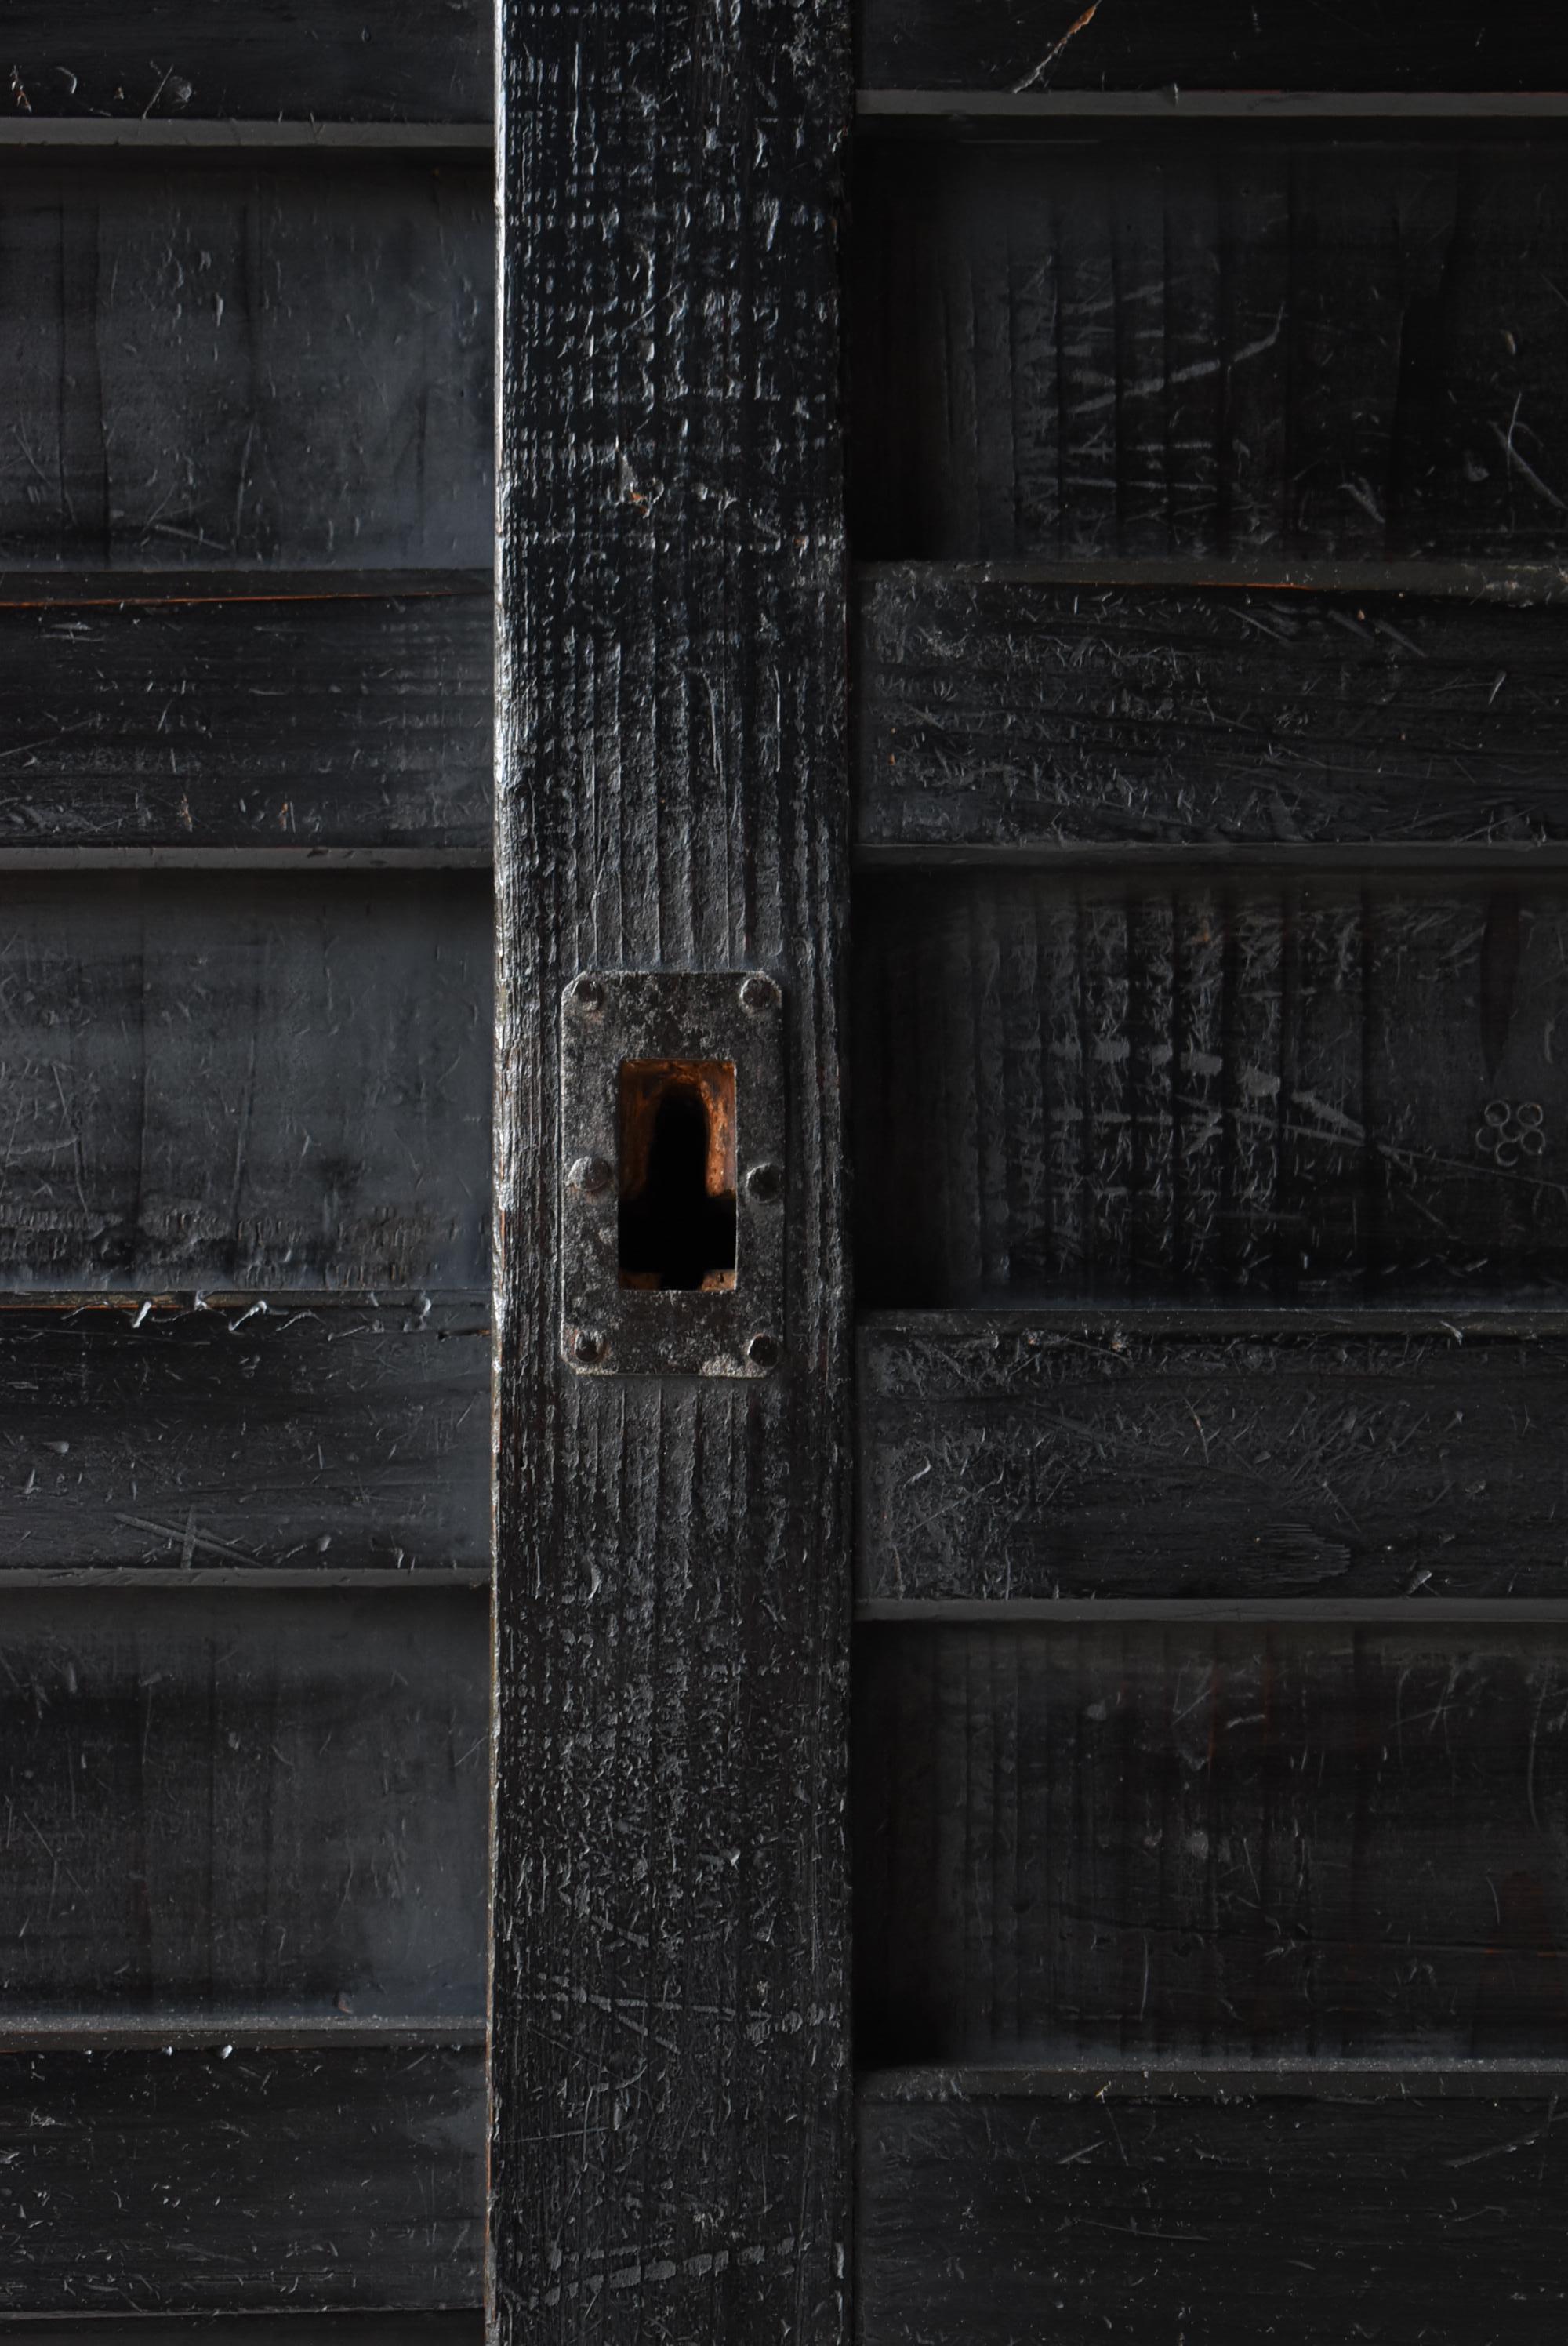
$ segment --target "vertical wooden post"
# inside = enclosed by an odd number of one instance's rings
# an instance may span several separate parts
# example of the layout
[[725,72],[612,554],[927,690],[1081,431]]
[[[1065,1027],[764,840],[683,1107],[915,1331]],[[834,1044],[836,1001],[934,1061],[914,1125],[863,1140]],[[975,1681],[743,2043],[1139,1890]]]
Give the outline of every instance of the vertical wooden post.
[[[493,2334],[504,2341],[832,2341],[845,2335],[848,2102],[843,1826],[848,1627],[848,1302],[840,1189],[840,1015],[847,823],[837,237],[850,80],[845,0],[503,0],[499,811],[497,1719],[491,2251]],[[728,970],[764,966],[784,988],[789,1035],[788,1353],[762,1381],[580,1376],[559,1357],[560,989],[583,969]]]

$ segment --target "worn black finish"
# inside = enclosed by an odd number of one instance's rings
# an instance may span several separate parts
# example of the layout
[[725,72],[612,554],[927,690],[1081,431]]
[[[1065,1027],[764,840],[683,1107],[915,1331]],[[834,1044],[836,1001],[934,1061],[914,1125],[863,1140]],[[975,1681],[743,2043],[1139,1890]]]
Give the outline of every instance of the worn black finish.
[[857,838],[869,844],[1159,843],[1523,843],[1568,838],[1568,705],[1563,691],[1568,612],[1395,595],[1176,591],[973,579],[932,568],[872,570],[860,586],[857,633]]
[[1553,288],[1568,280],[1568,148],[1552,137],[1340,138],[1283,128],[1172,131],[1159,128],[1020,139],[883,138],[861,142],[852,292],[856,551],[863,557],[1225,556],[1521,558],[1560,552],[1568,485],[1558,461],[1567,432],[1562,307]]
[[1247,2094],[1150,2101],[1092,2077],[1080,2098],[1037,2101],[968,2092],[957,2078],[921,2097],[862,2094],[859,2162],[860,2315],[864,2346],[971,2346],[979,2340],[1111,2338],[1147,2346],[1319,2346],[1329,2337],[1463,2341],[1470,2346],[1546,2346],[1568,2319],[1559,2210],[1568,2173],[1568,2118],[1553,2094],[1523,2100],[1420,2097],[1419,2081],[1395,2080],[1378,2101]]
[[279,2018],[474,2017],[483,2010],[486,1779],[485,1604],[479,1591],[253,1593],[222,1590],[0,1594],[0,1777],[6,1823],[0,1881],[0,2035],[34,2014],[181,2021],[249,2011]]
[[7,2246],[0,2282],[0,2313],[195,2310],[460,2308],[476,2301],[480,2285],[484,2085],[480,2053],[435,2047],[422,2051],[44,2054],[0,2059],[0,2209]]
[[[483,2314],[477,2306],[470,2310],[405,2314],[330,2313],[319,2315],[268,2314],[161,2316],[157,2322],[158,2346],[483,2346]],[[45,2316],[9,2318],[0,2311],[0,2335],[8,2346],[150,2346],[145,2318]]]
[[[836,219],[850,95],[848,13],[834,0],[751,0],[727,15],[681,0],[570,10],[515,0],[504,12],[500,776],[498,1754],[493,2239],[497,2337],[510,2346],[836,2344],[847,2335],[848,2106],[843,1823],[849,1596],[847,1278],[840,1211],[839,968],[848,828]],[[767,970],[787,1000],[788,1352],[776,1374],[748,1382],[581,1377],[560,1358],[559,989],[580,968]]]
[[[66,846],[490,848],[493,622],[488,582],[457,575],[449,585],[430,577],[395,594],[386,577],[276,581],[138,577],[123,583],[124,602],[102,577],[80,581],[74,600],[39,604],[36,581],[0,582],[0,720],[8,748],[0,790],[0,846]],[[74,591],[50,579],[51,598]]]
[[184,1306],[127,1301],[13,1305],[0,1311],[0,1582],[17,1572],[286,1573],[326,1580],[369,1571],[488,1574],[488,1294],[374,1305],[278,1293]]
[[1568,1344],[1560,1330],[1539,1337],[1444,1320],[1279,1313],[1223,1323],[1141,1315],[924,1318],[874,1322],[860,1333],[859,1590],[871,1600],[1197,1599],[1362,1601],[1392,1597],[1567,1600]]
[[492,914],[485,876],[311,878],[308,884],[257,877],[32,880],[10,873],[0,879],[0,963],[7,1015],[0,1066],[11,1143],[0,1180],[0,1242],[11,1287],[200,1288],[469,1286],[484,1279]]
[[1332,0],[1206,0],[1174,12],[1165,0],[864,0],[860,15],[859,78],[868,87],[1062,90],[1134,89],[1482,90],[1561,89],[1568,81],[1568,38],[1552,12],[1515,8],[1480,17],[1461,0],[1439,0],[1413,20],[1406,0],[1369,0],[1350,20]]
[[872,1628],[862,1633],[857,1688],[856,1868],[857,2048],[863,2061],[1255,2055],[1524,2056],[1558,2045],[1565,2014],[1562,1952],[1568,1928],[1567,1632],[1184,1627]]
[[288,162],[7,162],[0,249],[11,340],[6,382],[10,427],[0,447],[0,564],[60,567],[489,566],[492,554],[491,339],[492,234],[489,173],[479,168],[323,158]]
[[1023,1300],[1454,1301],[1561,1295],[1568,1269],[1568,1078],[1559,1041],[1568,933],[1563,898],[1551,885],[1309,882],[1282,871],[1279,880],[1059,879],[1042,873],[866,880],[858,894],[859,1289],[863,1303],[892,1307]]
[[374,5],[335,0],[255,0],[241,12],[181,0],[77,0],[65,14],[36,0],[11,0],[5,13],[0,64],[8,73],[8,104],[24,117],[75,116],[195,120],[219,117],[417,121],[484,120],[492,111],[490,16],[478,0],[375,0]]

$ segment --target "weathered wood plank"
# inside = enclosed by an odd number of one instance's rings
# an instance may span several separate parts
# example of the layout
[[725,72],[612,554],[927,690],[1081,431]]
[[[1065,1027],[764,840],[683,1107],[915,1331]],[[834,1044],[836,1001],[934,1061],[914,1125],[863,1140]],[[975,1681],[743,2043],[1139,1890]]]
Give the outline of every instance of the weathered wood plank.
[[477,591],[398,593],[393,581],[358,580],[345,596],[322,578],[280,583],[276,600],[253,577],[202,587],[189,580],[136,579],[133,601],[105,602],[103,580],[83,584],[81,603],[0,603],[0,723],[7,746],[0,792],[0,846],[490,847],[493,623],[487,581]]
[[376,1594],[253,1592],[0,1593],[0,1784],[4,1784],[4,1865],[0,1867],[0,1983],[10,2019],[56,2014],[178,2022],[251,2011],[277,2019],[472,2018],[483,2009],[486,1841],[486,1605],[483,1592],[417,1590]]
[[0,2313],[36,2314],[341,2309],[412,2310],[472,2305],[479,2297],[482,2232],[484,2082],[481,2053],[435,2047],[423,2051],[44,2054],[0,2059],[0,2198],[5,2238]]
[[76,1308],[11,1305],[0,1311],[0,1583],[17,1571],[289,1572],[333,1578],[367,1571],[489,1571],[489,1296],[325,1309],[321,1296],[272,1294],[191,1309],[130,1302]]
[[1219,1331],[1136,1316],[873,1321],[860,1335],[860,1592],[872,1599],[1568,1599],[1568,1464],[1560,1431],[1568,1419],[1568,1343],[1432,1321],[1319,1326],[1288,1314],[1260,1314]]
[[865,843],[1203,842],[1531,843],[1568,837],[1568,699],[1563,690],[1568,612],[1383,595],[1315,596],[1237,591],[1174,592],[976,580],[917,567],[871,572],[860,584],[857,617],[857,837]]
[[257,0],[239,13],[194,7],[188,0],[75,0],[66,16],[36,0],[9,0],[4,36],[10,104],[26,117],[100,116],[160,119],[484,120],[492,110],[491,25],[488,11],[473,0],[379,0],[372,9],[339,0]]
[[[503,11],[502,640],[498,863],[501,913],[498,1597],[499,1765],[493,2167],[496,2337],[504,2341],[834,2346],[847,2335],[846,1671],[849,1600],[847,1276],[840,1216],[840,994],[848,821],[836,224],[850,98],[848,9],[756,0],[732,12],[662,0],[584,12],[514,0]],[[788,1130],[786,1355],[755,1381],[575,1378],[558,1357],[561,984],[592,965],[772,972],[784,991]]]
[[851,293],[855,545],[862,558],[1072,558],[1148,556],[1527,558],[1560,551],[1564,486],[1557,461],[1568,427],[1557,286],[1568,269],[1568,150],[1549,136],[1327,138],[1306,128],[1165,129],[959,141],[914,136],[861,141]]
[[1391,882],[1060,878],[1023,875],[866,878],[857,894],[858,1294],[866,1306],[1249,1299],[1260,1302],[1549,1300],[1568,1276],[1568,1080],[1558,1042],[1568,941],[1568,906],[1551,887]]
[[[483,2313],[477,2305],[469,2310],[420,2313],[262,2314],[163,2316],[158,2320],[158,2346],[483,2346]],[[146,2319],[131,2316],[123,2320],[97,2316],[8,2319],[0,2311],[0,2333],[10,2346],[150,2346]]]
[[1152,2055],[1525,2056],[1559,2045],[1563,2014],[1563,1950],[1568,1925],[1568,1634],[1562,1630],[1184,1627],[1101,1628],[879,1627],[862,1631],[857,1688],[856,1887],[857,2045],[868,2062]]
[[421,168],[406,160],[322,159],[188,164],[9,161],[0,226],[0,272],[7,288],[9,430],[0,446],[0,563],[42,566],[488,566],[492,556],[491,183],[484,167]]
[[1047,2101],[966,2096],[955,2082],[944,2098],[922,2102],[861,2096],[859,2160],[859,2305],[864,2346],[970,2346],[976,2339],[1106,2338],[1159,2346],[1202,2339],[1205,2346],[1316,2346],[1331,2337],[1464,2338],[1468,2346],[1520,2346],[1560,2335],[1568,2310],[1559,2208],[1568,2176],[1568,2117],[1553,2097],[1524,2102],[1465,2098],[1139,2100],[1135,2091]]
[[1561,89],[1568,81],[1568,37],[1552,13],[1513,9],[1481,18],[1461,0],[1439,0],[1414,23],[1403,0],[1369,0],[1349,21],[1333,0],[1202,0],[1176,13],[1162,0],[1084,7],[1082,0],[864,0],[860,15],[860,80],[872,87],[1095,90],[1102,88],[1175,89],[1443,90]]
[[1,879],[0,976],[6,1013],[0,1060],[8,1144],[0,1175],[0,1234],[9,1286],[148,1289],[474,1286],[485,1278],[492,913],[484,874],[435,877],[180,878]]

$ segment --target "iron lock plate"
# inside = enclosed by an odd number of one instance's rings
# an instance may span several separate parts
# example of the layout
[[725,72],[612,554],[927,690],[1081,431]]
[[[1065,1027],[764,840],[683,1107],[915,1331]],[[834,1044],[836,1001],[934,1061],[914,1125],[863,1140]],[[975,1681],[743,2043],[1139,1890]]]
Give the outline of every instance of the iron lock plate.
[[785,1001],[776,979],[759,970],[721,973],[585,971],[565,985],[562,1001],[562,1354],[577,1372],[605,1376],[765,1377],[779,1364],[785,1347]]

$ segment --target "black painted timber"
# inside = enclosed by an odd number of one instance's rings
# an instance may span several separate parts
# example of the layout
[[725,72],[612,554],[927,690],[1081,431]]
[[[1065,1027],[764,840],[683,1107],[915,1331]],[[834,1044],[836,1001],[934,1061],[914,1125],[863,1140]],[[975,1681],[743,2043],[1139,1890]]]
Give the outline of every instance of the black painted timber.
[[1382,2098],[1250,2096],[1245,2078],[1225,2097],[1138,2099],[1137,2087],[1101,2098],[1096,2076],[1079,2098],[1023,2099],[969,2089],[956,2077],[921,2099],[871,2086],[860,2093],[858,2188],[860,2320],[865,2346],[967,2346],[979,2338],[1091,2337],[1163,2346],[1200,2339],[1206,2346],[1317,2346],[1330,2335],[1465,2340],[1467,2346],[1547,2346],[1568,2317],[1559,2214],[1568,2154],[1568,2117],[1554,2089],[1526,2100],[1422,2096],[1393,2079]]
[[363,578],[258,581],[254,573],[220,579],[139,577],[124,583],[125,601],[107,600],[104,577],[50,583],[47,602],[25,580],[0,581],[0,717],[7,749],[0,771],[0,847],[286,849],[290,847],[490,852],[493,624],[488,578],[459,573],[452,580]]
[[288,1576],[322,1583],[372,1574],[489,1575],[488,1294],[372,1302],[297,1293],[202,1300],[96,1298],[0,1308],[0,1588],[20,1573],[191,1576]]
[[[682,2344],[829,2346],[848,2337],[849,2116],[844,1824],[850,1583],[847,1270],[840,1208],[840,998],[849,817],[836,229],[850,95],[848,8],[763,1],[728,15],[681,0],[575,12],[514,0],[502,10],[503,185],[501,663],[499,766],[497,1780],[492,2239],[495,2336],[507,2346]],[[766,1379],[578,1379],[559,1358],[559,992],[590,966],[771,972],[784,991],[788,1169],[784,1357]]]
[[[477,2304],[470,2310],[406,2314],[385,2313],[193,2315],[158,2317],[156,2346],[483,2346],[484,2317]],[[146,2320],[134,2315],[125,2318],[50,2316],[9,2318],[0,2311],[0,2335],[8,2346],[151,2346]]]
[[1568,1729],[1568,1632],[1463,1628],[1402,1627],[868,1627],[858,1647],[856,1824],[857,2047],[866,2063],[1176,2056],[1194,2065],[1234,2055],[1528,2058],[1558,2045],[1564,2011],[1561,1951],[1568,1906],[1563,1747]]
[[7,1014],[0,1060],[11,1143],[0,1179],[0,1241],[12,1289],[107,1288],[156,1294],[168,1288],[462,1288],[484,1283],[486,1254],[492,916],[487,875],[314,874],[307,886],[258,874],[32,879],[13,873],[0,879],[0,967]]
[[1084,91],[1120,89],[1373,91],[1557,90],[1568,84],[1568,36],[1551,11],[1512,9],[1481,17],[1461,0],[1442,0],[1420,12],[1418,29],[1403,0],[1369,0],[1350,18],[1331,0],[1208,0],[1174,13],[1162,0],[1103,0],[1095,6],[1080,0],[864,0],[859,17],[859,78],[872,87]]
[[1161,557],[1551,559],[1560,551],[1564,496],[1556,457],[1567,426],[1557,285],[1568,268],[1568,147],[1548,132],[1329,134],[1309,125],[1068,128],[963,138],[906,134],[860,142],[850,292],[854,544],[862,559]]
[[[45,2053],[0,2059],[0,2192],[7,2249],[0,2280],[0,2314],[125,2313],[460,2309],[477,2302],[481,2270],[484,2106],[483,2055],[435,2045],[422,2050]],[[298,2346],[316,2346],[303,2325]]]
[[483,161],[437,168],[375,156],[270,160],[239,153],[232,158],[10,159],[0,232],[0,268],[9,291],[8,432],[0,451],[0,565],[43,568],[488,567],[493,549],[491,175]]
[[1524,844],[1568,838],[1568,703],[1562,688],[1568,626],[1563,611],[1394,595],[1156,590],[981,579],[914,566],[873,572],[860,585],[856,636],[857,839],[865,845],[1183,844]]
[[1029,1604],[1099,1600],[1319,1604],[1324,1612],[1376,1603],[1568,1601],[1568,1464],[1560,1433],[1568,1417],[1568,1347],[1561,1331],[1414,1315],[1263,1313],[1225,1320],[1144,1314],[916,1315],[863,1322],[860,1336],[860,1592],[873,1602]]
[[0,1594],[0,1768],[6,1849],[0,1886],[0,2035],[53,2017],[88,2034],[97,2024],[180,2025],[252,2012],[270,2024],[361,2025],[475,2019],[483,2010],[487,1744],[484,1597],[481,1591],[259,1592],[227,1590]]
[[1563,1183],[1568,1159],[1568,1083],[1558,1042],[1568,923],[1556,885],[1511,874],[1494,883],[1307,878],[1281,862],[1274,877],[956,873],[865,875],[857,890],[858,1297],[881,1309],[1064,1302],[1456,1303],[1562,1300],[1568,1259]]
[[8,105],[26,118],[140,119],[168,123],[233,117],[429,122],[485,120],[492,106],[491,19],[480,0],[382,0],[372,8],[341,0],[259,0],[240,12],[192,5],[192,0],[76,0],[66,14],[37,0],[12,0],[5,13],[0,64],[8,78]]

